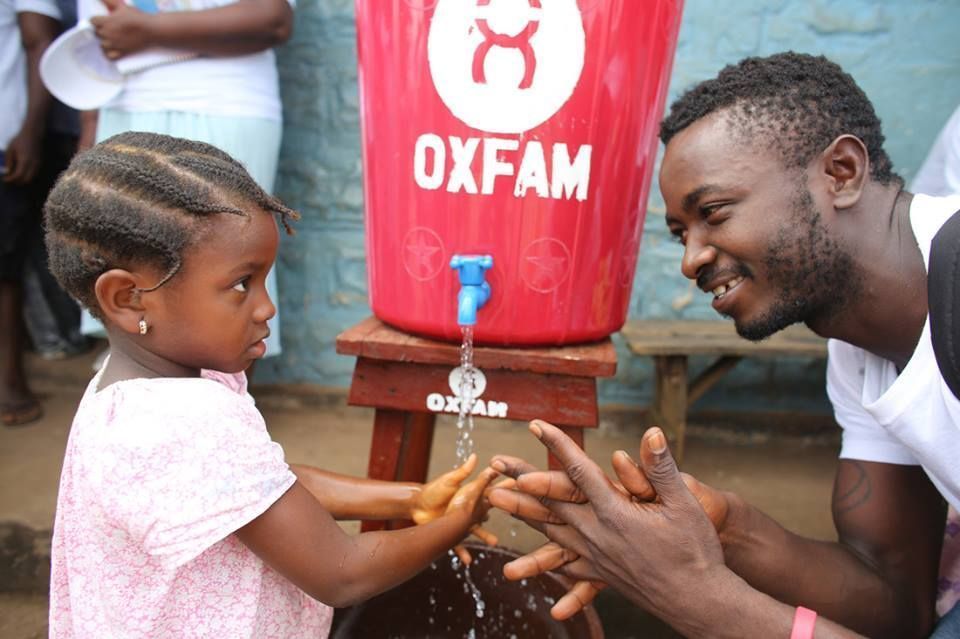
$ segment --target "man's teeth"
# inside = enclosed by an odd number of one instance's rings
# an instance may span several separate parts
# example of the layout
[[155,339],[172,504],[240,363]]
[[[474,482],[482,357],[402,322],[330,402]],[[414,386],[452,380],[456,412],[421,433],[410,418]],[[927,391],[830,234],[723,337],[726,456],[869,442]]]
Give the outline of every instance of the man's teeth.
[[744,278],[742,276],[738,276],[738,277],[732,280],[725,285],[721,285],[712,290],[712,292],[718,299],[734,288],[742,282]]

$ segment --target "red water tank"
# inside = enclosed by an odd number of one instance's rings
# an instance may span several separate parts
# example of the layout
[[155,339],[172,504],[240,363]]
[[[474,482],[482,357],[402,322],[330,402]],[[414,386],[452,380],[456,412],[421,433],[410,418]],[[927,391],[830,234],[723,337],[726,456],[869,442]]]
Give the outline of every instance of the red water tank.
[[494,265],[486,274],[491,296],[477,316],[474,338],[477,343],[509,345],[563,344],[598,339],[618,330],[626,319],[662,114],[681,17],[683,0],[356,0],[368,276],[371,308],[380,319],[405,331],[443,339],[460,340],[457,318],[458,276],[448,265],[455,254],[492,255]]

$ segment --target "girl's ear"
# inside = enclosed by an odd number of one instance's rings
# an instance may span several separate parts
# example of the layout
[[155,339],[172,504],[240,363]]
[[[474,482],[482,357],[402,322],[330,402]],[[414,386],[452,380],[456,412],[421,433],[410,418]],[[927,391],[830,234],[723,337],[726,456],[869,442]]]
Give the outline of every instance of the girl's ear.
[[139,321],[143,318],[144,312],[140,294],[140,284],[135,274],[123,269],[115,268],[102,273],[97,279],[95,285],[95,292],[98,303],[105,319],[125,332],[133,334],[139,333]]
[[854,135],[842,135],[834,140],[821,155],[823,166],[823,173],[829,184],[829,188],[835,209],[846,209],[855,205],[861,196],[869,175],[869,155],[863,142]]

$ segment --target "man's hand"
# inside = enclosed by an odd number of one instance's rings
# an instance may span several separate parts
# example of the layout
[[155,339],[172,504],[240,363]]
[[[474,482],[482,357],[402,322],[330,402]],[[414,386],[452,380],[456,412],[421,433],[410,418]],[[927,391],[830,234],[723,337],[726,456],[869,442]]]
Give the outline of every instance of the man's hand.
[[[698,502],[682,480],[660,429],[650,429],[642,438],[640,467],[657,497],[655,502],[635,500],[611,482],[597,465],[562,431],[544,422],[532,422],[530,429],[560,462],[572,483],[587,499],[587,503],[575,503],[543,498],[544,506],[568,525],[543,524],[543,531],[548,537],[589,560],[598,575],[643,608],[668,621],[689,612],[685,609],[699,598],[697,594],[712,587],[712,578],[725,579],[726,570],[717,533]],[[575,537],[561,529],[569,529],[578,533]],[[628,474],[628,482],[632,484],[636,477]]]
[[[551,615],[558,620],[568,619],[586,607],[606,585],[598,575],[590,562],[586,545],[571,528],[552,530],[552,539],[562,538],[572,547],[577,547],[584,556],[553,541],[505,565],[504,574],[510,581],[534,577],[548,571],[556,571],[576,580],[570,589],[551,609]],[[516,478],[516,490],[495,489],[490,496],[491,504],[544,533],[544,524],[564,524],[544,504],[544,498],[579,503],[586,502],[584,495],[563,471],[541,471],[523,460],[512,456],[496,455],[490,465],[509,477]],[[627,486],[641,495],[654,496],[647,480],[636,482],[637,473],[627,473]],[[627,491],[628,487],[618,486],[622,490]]]
[[[491,462],[492,466],[504,474],[517,479],[516,490],[494,490],[490,497],[491,504],[532,526],[539,529],[539,523],[563,524],[544,503],[544,498],[583,504],[586,500],[584,495],[563,471],[541,471],[523,460],[515,457],[498,455]],[[590,562],[571,550],[551,542],[507,565],[504,572],[508,579],[517,580],[532,577],[547,571],[558,571],[569,576],[582,579],[552,608],[552,615],[559,620],[569,618],[591,602],[598,592],[606,585],[590,566]],[[642,469],[625,451],[616,451],[612,459],[612,465],[620,483],[610,482],[613,486],[636,501],[657,501],[657,495]],[[680,473],[684,482],[696,498],[718,531],[725,524],[729,504],[725,495],[685,473]]]
[[[643,468],[624,451],[618,451],[613,454],[612,463],[613,468],[620,482],[620,486],[626,493],[641,501],[659,501],[659,497],[644,472]],[[684,473],[680,473],[681,479],[691,493],[695,497],[714,526],[718,533],[722,533],[728,517],[730,506],[727,494],[701,482],[691,475]]]
[[32,131],[23,129],[10,142],[5,153],[5,169],[3,177],[3,181],[10,184],[23,185],[30,183],[37,174],[40,167],[42,151],[42,143],[41,136]]
[[[563,524],[561,520],[552,514],[538,497],[547,497],[581,503],[584,497],[561,471],[544,472],[516,457],[496,455],[490,465],[500,472],[516,480],[512,491],[499,484],[490,493],[490,505],[505,511],[543,533],[543,524]],[[557,601],[551,609],[551,615],[560,621],[570,618],[592,602],[598,592],[606,586],[598,577],[589,562],[574,551],[555,542],[550,542],[537,549],[504,565],[504,577],[514,581],[537,576],[548,571],[557,571],[577,580],[566,594]],[[585,545],[576,538],[576,532],[568,529],[568,543],[585,551]],[[555,536],[564,534],[554,530]]]
[[[491,461],[491,465],[503,474],[517,479],[517,490],[510,493],[501,492],[492,497],[492,505],[520,518],[555,523],[560,522],[542,502],[541,498],[580,503],[586,502],[584,495],[563,471],[541,471],[519,458],[498,454]],[[612,466],[619,482],[611,482],[612,486],[638,501],[657,501],[657,495],[641,467],[624,451],[616,451],[612,457]],[[700,504],[718,532],[723,530],[729,511],[729,504],[727,494],[701,482],[688,473],[680,473],[681,478]]]

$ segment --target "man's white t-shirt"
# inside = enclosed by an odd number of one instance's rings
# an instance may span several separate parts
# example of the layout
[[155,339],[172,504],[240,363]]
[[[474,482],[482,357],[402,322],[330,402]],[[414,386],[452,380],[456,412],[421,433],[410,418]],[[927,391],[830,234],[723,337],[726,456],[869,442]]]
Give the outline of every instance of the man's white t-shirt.
[[23,48],[17,14],[27,12],[42,14],[58,20],[62,17],[54,0],[0,0],[0,88],[0,150],[5,150],[11,141],[21,129],[27,110],[27,69],[26,54]]
[[[838,424],[843,428],[841,458],[909,465],[920,465],[943,496],[956,508],[960,508],[960,404],[941,377],[933,351],[929,315],[915,351],[902,372],[898,374],[893,363],[847,343],[832,339],[828,341],[827,389]],[[951,215],[960,209],[960,196],[943,198],[915,195],[910,208],[911,224],[925,263],[929,264],[930,244],[935,234]]]
[[924,162],[910,186],[911,192],[942,196],[960,194],[960,106],[958,106],[939,134]]
[[[273,49],[268,49],[254,54],[235,56],[200,56],[169,64],[159,65],[127,75],[122,92],[103,107],[127,111],[178,111],[219,116],[262,118],[281,122],[282,114],[278,76]],[[238,0],[157,0],[158,11],[205,10],[232,4]],[[91,16],[106,14],[106,9],[100,0],[78,0],[78,19],[89,20]]]

